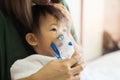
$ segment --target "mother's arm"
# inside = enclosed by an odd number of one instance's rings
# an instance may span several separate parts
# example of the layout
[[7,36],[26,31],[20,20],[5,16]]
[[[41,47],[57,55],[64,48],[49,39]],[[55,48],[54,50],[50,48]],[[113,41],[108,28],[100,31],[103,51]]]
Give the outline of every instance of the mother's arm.
[[36,73],[26,78],[20,79],[21,80],[78,80],[80,79],[79,75],[75,75],[78,74],[82,71],[82,67],[81,64],[77,65],[74,64],[80,63],[79,62],[79,58],[80,58],[79,54],[75,52],[71,59],[59,60],[54,60],[47,63],[49,64],[47,64],[41,69]]

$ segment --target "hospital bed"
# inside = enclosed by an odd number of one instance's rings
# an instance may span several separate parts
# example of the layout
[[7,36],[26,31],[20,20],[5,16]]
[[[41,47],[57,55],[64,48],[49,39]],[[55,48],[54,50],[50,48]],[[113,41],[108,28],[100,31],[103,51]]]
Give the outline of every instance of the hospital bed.
[[120,50],[113,52],[100,57],[100,58],[97,59],[89,62],[87,63],[85,68],[84,69],[81,73],[80,78],[81,76],[81,80],[120,80]]

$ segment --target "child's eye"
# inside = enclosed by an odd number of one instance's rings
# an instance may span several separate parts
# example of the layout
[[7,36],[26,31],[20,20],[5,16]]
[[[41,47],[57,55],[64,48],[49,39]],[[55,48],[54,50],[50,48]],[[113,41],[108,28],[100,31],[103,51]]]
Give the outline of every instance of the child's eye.
[[53,28],[49,31],[57,31],[57,29],[55,28]]
[[58,29],[57,25],[51,25],[51,27],[50,31],[57,33]]

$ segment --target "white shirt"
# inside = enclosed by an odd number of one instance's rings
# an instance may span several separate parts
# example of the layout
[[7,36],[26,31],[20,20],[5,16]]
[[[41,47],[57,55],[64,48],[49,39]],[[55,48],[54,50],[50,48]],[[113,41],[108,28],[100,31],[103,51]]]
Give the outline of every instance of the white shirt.
[[11,67],[10,72],[11,70],[11,78],[12,80],[16,80],[27,77],[37,72],[38,71],[45,65],[50,61],[58,58],[54,57],[50,57],[37,54],[35,54],[30,56],[29,56],[23,59],[22,59],[15,61],[15,62]]

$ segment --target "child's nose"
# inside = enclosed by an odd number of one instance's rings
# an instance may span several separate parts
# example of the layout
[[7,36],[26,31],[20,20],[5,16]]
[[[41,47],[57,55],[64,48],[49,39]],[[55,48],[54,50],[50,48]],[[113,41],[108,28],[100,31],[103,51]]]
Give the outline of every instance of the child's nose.
[[59,29],[59,31],[62,35],[64,32],[67,32],[67,28],[65,27],[63,27]]

